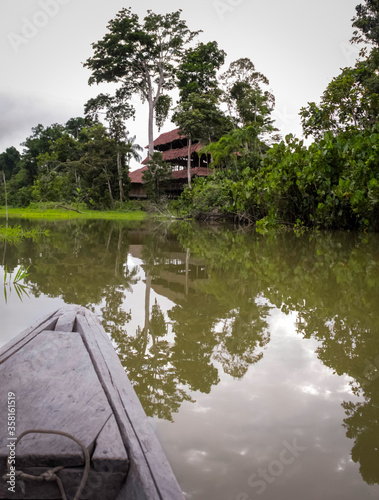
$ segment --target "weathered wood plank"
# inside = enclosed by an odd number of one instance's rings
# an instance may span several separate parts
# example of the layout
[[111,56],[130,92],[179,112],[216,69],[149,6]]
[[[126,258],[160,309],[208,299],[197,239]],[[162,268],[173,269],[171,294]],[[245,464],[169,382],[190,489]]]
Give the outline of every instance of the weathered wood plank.
[[70,332],[74,331],[75,322],[77,313],[81,306],[74,305],[70,305],[65,307],[64,309],[59,311],[58,321],[54,329],[65,332]]
[[[114,473],[112,474],[91,470],[85,487],[80,498],[84,500],[114,500],[116,497],[125,479],[125,473]],[[35,482],[25,481],[25,494],[21,490],[20,480],[16,479],[16,493],[8,491],[5,485],[0,480],[0,499],[11,500],[62,500],[59,489],[55,482]],[[61,478],[67,496],[69,500],[73,499],[80,484],[83,474],[83,468],[71,468],[60,470],[57,475]],[[24,473],[38,476],[49,469],[44,468],[23,468]]]
[[122,440],[114,415],[112,415],[103,428],[96,440],[96,446],[91,458],[94,469],[101,472],[122,472],[127,473],[129,469],[129,462],[125,447]]
[[183,495],[160,444],[147,419],[146,415],[117,355],[104,330],[91,311],[84,310],[77,316],[77,329],[82,334],[105,391],[108,395],[109,399],[124,441],[126,445],[131,463],[128,478],[117,498],[120,500],[125,498],[142,499],[161,499],[168,500],[184,499]]
[[29,342],[37,335],[44,330],[54,330],[57,320],[57,311],[54,312],[37,321],[36,323],[22,332],[0,349],[0,364],[2,363]]
[[77,320],[77,329],[82,335],[96,370],[99,378],[106,393],[116,419],[124,444],[126,447],[130,461],[130,467],[127,482],[133,477],[137,487],[135,492],[135,496],[131,495],[130,498],[137,500],[153,500],[160,499],[156,486],[152,477],[149,473],[149,468],[132,426],[129,420],[117,391],[113,385],[113,372],[111,374],[97,343],[100,332],[96,323],[96,329],[92,329],[93,324],[88,325],[88,319],[87,314],[82,316],[78,315]]
[[[18,435],[27,430],[33,429],[56,430],[71,434],[81,441],[92,452],[96,438],[112,414],[110,406],[95,372],[90,358],[79,333],[55,332],[44,331],[31,340],[24,349],[20,349],[15,356],[0,365],[0,376],[2,391],[6,394],[10,391],[16,393],[16,431]],[[62,436],[31,434],[24,437],[17,447],[17,460],[19,466],[34,466],[83,465],[83,452],[77,444]],[[7,406],[3,404],[0,408],[0,459],[7,456],[6,439],[8,435],[5,431]]]

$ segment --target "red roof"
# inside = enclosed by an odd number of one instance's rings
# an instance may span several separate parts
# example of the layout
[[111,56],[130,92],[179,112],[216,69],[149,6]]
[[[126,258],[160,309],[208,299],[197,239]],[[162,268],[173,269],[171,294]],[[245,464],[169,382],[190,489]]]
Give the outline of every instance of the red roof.
[[132,183],[143,183],[142,176],[145,170],[146,172],[147,168],[146,166],[143,167],[129,173],[129,177]]
[[[195,176],[207,176],[212,174],[212,172],[209,168],[203,167],[197,167],[191,169],[191,179]],[[175,179],[186,179],[188,174],[187,173],[187,169],[182,170],[173,171],[171,176]]]
[[[129,177],[132,183],[143,183],[142,174],[147,170],[146,166],[139,169],[129,173]],[[207,176],[212,174],[212,172],[209,168],[203,167],[197,167],[191,169],[191,178],[195,176]],[[181,170],[177,170],[172,172],[172,179],[187,179],[187,169],[183,169]]]
[[[179,135],[179,128],[178,128],[168,132],[164,133],[159,136],[154,142],[154,146],[157,146],[170,143],[176,140],[185,139],[185,136]],[[148,146],[146,146],[146,149],[148,149]]]
[[[187,157],[188,155],[188,146],[184,146],[186,147],[176,149],[172,149],[168,150],[162,152],[163,158],[164,161],[168,161],[173,160],[177,158],[183,157]],[[202,146],[200,143],[196,143],[192,145],[191,146],[191,154],[200,150]],[[142,163],[143,165],[147,165],[148,161],[148,157],[146,157],[144,161]]]

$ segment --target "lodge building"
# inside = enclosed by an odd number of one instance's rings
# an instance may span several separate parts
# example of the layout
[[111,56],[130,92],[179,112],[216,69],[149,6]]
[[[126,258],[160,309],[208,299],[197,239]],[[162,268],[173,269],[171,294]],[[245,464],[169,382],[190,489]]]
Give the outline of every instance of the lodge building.
[[[172,166],[172,176],[165,189],[166,195],[170,197],[175,198],[179,196],[188,182],[187,166],[188,152],[188,138],[179,134],[179,128],[162,134],[154,141],[154,151],[161,152],[164,160]],[[209,166],[210,158],[204,154],[199,157],[198,152],[203,146],[198,142],[194,142],[191,146],[191,179],[201,176],[209,176],[212,172]],[[146,198],[146,193],[142,177],[144,172],[147,170],[148,156],[142,163],[143,167],[129,173],[129,177],[131,181],[131,188],[129,194],[129,198],[133,199],[140,198]]]

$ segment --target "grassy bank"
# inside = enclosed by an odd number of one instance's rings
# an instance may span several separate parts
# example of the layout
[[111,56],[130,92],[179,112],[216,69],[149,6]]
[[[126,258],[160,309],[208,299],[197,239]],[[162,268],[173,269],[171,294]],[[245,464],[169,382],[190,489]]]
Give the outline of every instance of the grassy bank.
[[[80,210],[80,213],[73,210],[69,210],[61,208],[42,208],[44,207],[32,208],[8,208],[8,218],[15,218],[38,219],[47,219],[51,220],[56,219],[95,219],[118,220],[140,221],[145,219],[147,216],[146,212],[141,210],[129,211],[104,211],[84,210]],[[0,217],[5,218],[6,214],[5,207],[0,207]]]

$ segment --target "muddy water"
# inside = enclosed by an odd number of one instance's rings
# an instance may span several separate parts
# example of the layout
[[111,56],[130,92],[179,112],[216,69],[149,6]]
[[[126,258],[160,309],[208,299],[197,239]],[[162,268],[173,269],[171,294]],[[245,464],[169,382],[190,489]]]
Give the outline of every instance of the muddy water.
[[25,240],[15,245],[0,243],[0,281],[4,281],[4,267],[15,273],[19,265],[29,266],[30,276],[25,280],[29,297],[22,293],[20,298],[12,285],[7,286],[7,298],[0,292],[0,346],[38,318],[66,303],[77,303],[91,308],[98,314],[113,343],[158,436],[187,498],[203,500],[296,499],[340,499],[379,498],[379,236],[345,233],[295,234],[287,232],[263,235],[226,228],[210,228],[186,224],[127,224],[107,221],[43,222],[19,222],[24,226],[50,230],[50,234],[34,241]]

